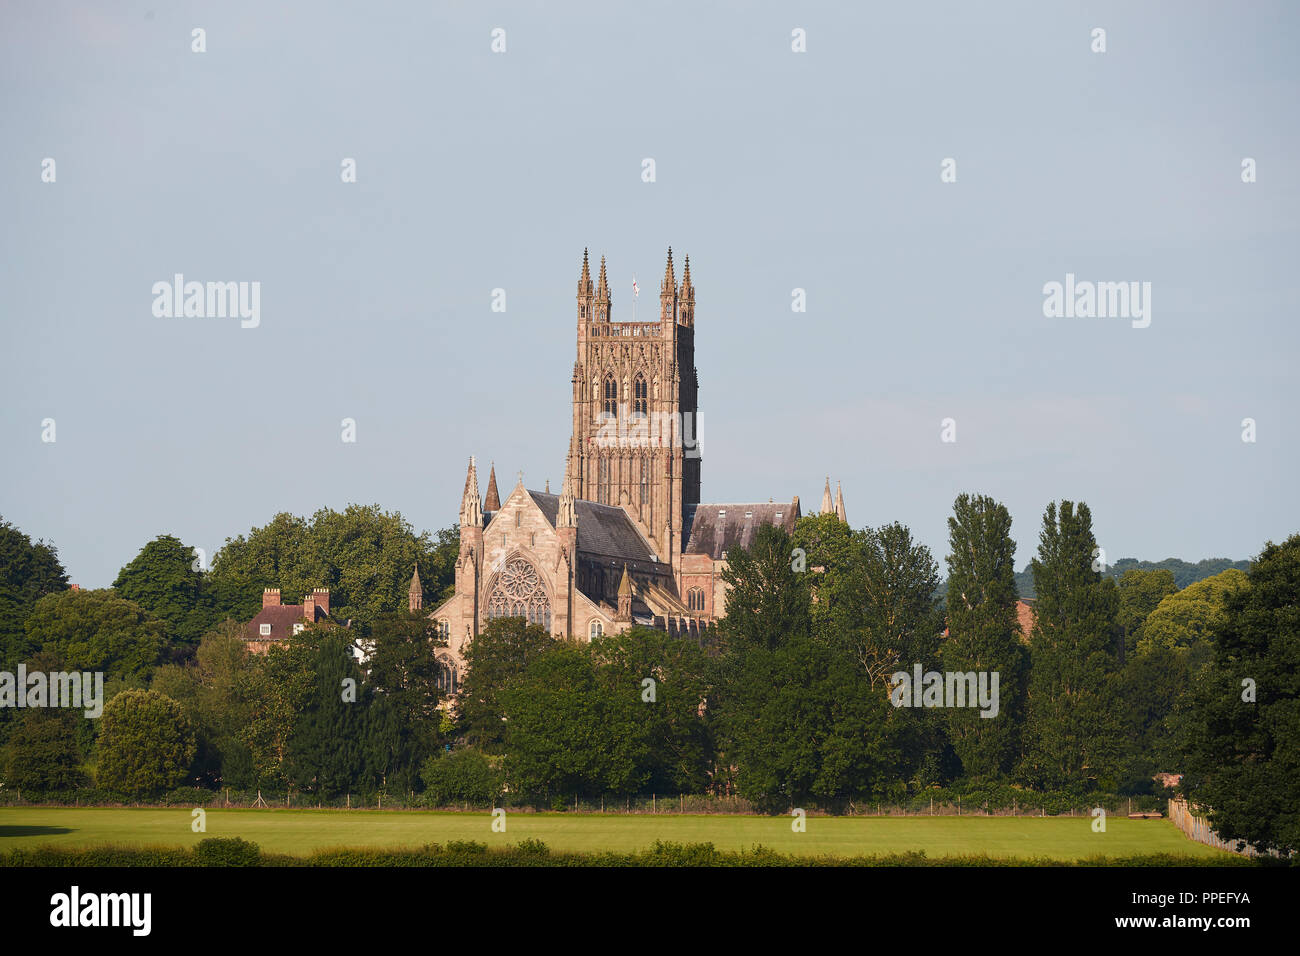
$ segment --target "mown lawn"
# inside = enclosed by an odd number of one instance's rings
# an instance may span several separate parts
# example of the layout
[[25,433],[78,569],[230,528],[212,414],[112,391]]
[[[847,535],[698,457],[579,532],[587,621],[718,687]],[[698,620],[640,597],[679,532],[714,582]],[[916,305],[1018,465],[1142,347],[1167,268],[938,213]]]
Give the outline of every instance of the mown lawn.
[[710,842],[720,849],[739,850],[758,844],[786,853],[847,856],[923,851],[931,858],[967,854],[1071,860],[1103,855],[1111,857],[1163,853],[1202,857],[1230,855],[1190,841],[1169,820],[1108,819],[1106,833],[1093,833],[1090,818],[980,817],[808,817],[806,833],[792,833],[790,817],[507,813],[505,833],[492,833],[490,814],[359,810],[274,810],[208,809],[205,833],[193,833],[190,809],[42,808],[0,808],[0,850],[38,845],[191,845],[206,836],[240,837],[257,843],[264,851],[300,855],[325,847],[407,847],[469,839],[493,846],[511,844],[527,838],[540,839],[556,850],[588,851],[645,849],[658,840],[683,843]]

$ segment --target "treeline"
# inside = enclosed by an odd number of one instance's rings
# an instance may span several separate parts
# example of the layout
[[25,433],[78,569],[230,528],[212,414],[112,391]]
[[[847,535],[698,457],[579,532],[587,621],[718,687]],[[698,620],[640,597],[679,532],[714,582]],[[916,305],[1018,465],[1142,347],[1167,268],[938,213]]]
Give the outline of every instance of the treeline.
[[[339,539],[333,566],[301,572],[304,589],[324,573],[357,612],[351,630],[326,621],[264,657],[246,655],[234,622],[210,629],[189,655],[177,655],[172,620],[187,620],[182,598],[171,618],[111,592],[67,592],[56,559],[40,579],[51,592],[34,600],[22,631],[28,667],[104,669],[119,682],[100,722],[29,710],[18,723],[10,711],[5,782],[28,791],[58,790],[92,778],[101,789],[148,796],[181,785],[298,791],[328,800],[346,793],[421,793],[430,805],[494,801],[560,808],[604,795],[735,794],[770,812],[802,807],[834,812],[856,803],[912,804],[928,793],[1027,796],[1022,806],[1159,795],[1158,772],[1181,773],[1183,793],[1208,808],[1219,834],[1267,849],[1300,845],[1293,809],[1300,804],[1300,733],[1293,718],[1300,689],[1300,535],[1265,547],[1246,573],[1233,568],[1180,589],[1170,569],[1128,569],[1117,579],[1094,569],[1096,542],[1088,506],[1064,501],[1046,507],[1031,568],[1037,594],[1033,627],[1021,631],[1010,514],[989,497],[961,495],[949,520],[946,605],[938,601],[939,563],[901,524],[854,530],[830,516],[806,516],[791,533],[768,527],[730,555],[728,613],[704,647],[641,627],[588,642],[556,639],[520,619],[494,619],[469,647],[469,669],[454,708],[443,705],[437,637],[427,617],[405,613],[405,590],[382,575],[378,599],[364,586],[364,563],[387,549]],[[297,555],[326,553],[266,544],[298,540],[277,525],[222,553],[204,585],[242,562],[250,600],[271,572],[283,578]],[[944,700],[943,684],[900,697],[896,674],[922,672],[997,675],[995,701]],[[32,568],[52,553],[28,542]],[[148,766],[117,759],[124,753],[150,754]],[[355,657],[358,644],[371,655],[363,667]]]

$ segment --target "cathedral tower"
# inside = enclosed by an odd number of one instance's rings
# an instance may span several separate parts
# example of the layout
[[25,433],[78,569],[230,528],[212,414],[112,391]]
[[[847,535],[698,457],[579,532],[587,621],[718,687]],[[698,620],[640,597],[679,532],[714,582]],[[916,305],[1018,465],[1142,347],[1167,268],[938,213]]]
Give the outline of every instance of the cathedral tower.
[[660,291],[659,317],[650,321],[612,322],[612,300],[603,256],[594,291],[585,249],[578,289],[577,356],[572,377],[572,434],[566,464],[575,497],[625,508],[650,540],[660,559],[676,569],[680,559],[683,509],[700,500],[700,450],[698,442],[698,390],[694,354],[694,293],[688,259],[678,288],[670,248]]

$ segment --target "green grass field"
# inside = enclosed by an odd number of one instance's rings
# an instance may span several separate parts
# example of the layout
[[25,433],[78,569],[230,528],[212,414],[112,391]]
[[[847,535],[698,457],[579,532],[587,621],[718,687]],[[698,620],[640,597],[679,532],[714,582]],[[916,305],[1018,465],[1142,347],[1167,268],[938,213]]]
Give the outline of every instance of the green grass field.
[[487,812],[466,813],[317,810],[207,810],[205,833],[193,833],[190,809],[42,808],[0,808],[0,852],[14,847],[120,845],[191,845],[205,837],[243,837],[269,852],[303,855],[325,847],[410,847],[468,839],[495,847],[538,838],[557,851],[643,850],[659,840],[683,843],[710,842],[722,850],[740,850],[759,844],[789,854],[849,856],[924,851],[929,858],[977,853],[992,856],[1073,860],[1102,855],[1110,857],[1163,853],[1200,857],[1232,856],[1189,840],[1168,820],[1108,819],[1106,833],[1093,833],[1090,818],[978,817],[808,817],[805,833],[793,833],[789,817],[740,816],[552,814],[508,813],[506,833],[493,833]]

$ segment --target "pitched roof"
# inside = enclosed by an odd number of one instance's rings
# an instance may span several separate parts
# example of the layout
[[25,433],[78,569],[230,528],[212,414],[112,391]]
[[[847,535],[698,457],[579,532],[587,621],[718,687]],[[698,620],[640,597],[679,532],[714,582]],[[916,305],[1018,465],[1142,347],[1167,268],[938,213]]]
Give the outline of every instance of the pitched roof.
[[[610,506],[576,498],[575,507],[577,522],[577,543],[579,552],[621,559],[631,562],[653,563],[657,557],[622,507]],[[556,524],[559,507],[559,496],[530,490],[529,494],[552,526]]]
[[778,525],[788,532],[793,531],[798,514],[795,502],[766,502],[746,504],[705,504],[685,506],[683,534],[685,541],[684,554],[708,554],[716,560],[721,559],[724,552],[734,548],[749,548],[752,544],[755,532],[764,525]]
[[[244,635],[246,640],[287,640],[292,636],[293,624],[306,621],[303,603],[294,605],[279,605],[262,608],[246,625]],[[315,609],[315,621],[328,615],[318,605]],[[271,631],[269,635],[260,634],[261,624],[271,624]]]

